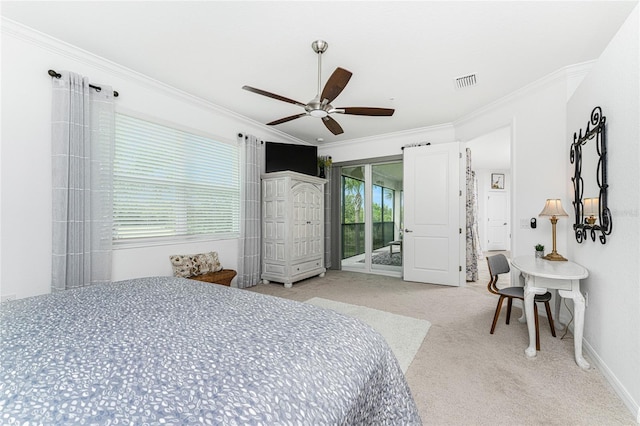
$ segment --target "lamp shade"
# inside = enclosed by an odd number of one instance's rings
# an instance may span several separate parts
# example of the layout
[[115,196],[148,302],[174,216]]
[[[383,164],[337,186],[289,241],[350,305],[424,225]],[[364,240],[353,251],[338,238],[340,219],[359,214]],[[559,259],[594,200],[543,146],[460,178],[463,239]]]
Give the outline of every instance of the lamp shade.
[[563,208],[560,199],[547,199],[545,206],[539,216],[569,216]]
[[598,216],[599,214],[599,202],[598,198],[585,198],[584,201],[584,208],[583,215],[586,216]]

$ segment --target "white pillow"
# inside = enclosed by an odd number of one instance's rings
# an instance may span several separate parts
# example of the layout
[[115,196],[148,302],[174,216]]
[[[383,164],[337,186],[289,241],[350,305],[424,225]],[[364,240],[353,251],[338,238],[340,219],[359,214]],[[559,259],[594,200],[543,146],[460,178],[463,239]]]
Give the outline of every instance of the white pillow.
[[222,265],[220,264],[217,252],[204,253],[183,255],[171,255],[170,259],[172,266],[174,276],[187,278],[192,276],[205,274],[211,272],[215,272],[223,269]]

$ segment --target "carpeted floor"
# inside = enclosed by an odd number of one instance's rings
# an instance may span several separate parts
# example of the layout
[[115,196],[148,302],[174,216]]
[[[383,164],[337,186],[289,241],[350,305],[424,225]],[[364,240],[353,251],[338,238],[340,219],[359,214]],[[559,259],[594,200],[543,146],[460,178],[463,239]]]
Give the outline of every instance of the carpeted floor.
[[392,350],[399,362],[401,369],[405,374],[421,345],[430,327],[430,323],[426,320],[413,318],[363,306],[344,303],[322,298],[315,297],[304,302],[341,313],[358,319],[366,323],[383,336]]
[[[573,340],[551,337],[545,318],[540,319],[541,350],[535,359],[528,359],[523,352],[528,342],[526,325],[514,320],[509,326],[504,323],[504,309],[494,335],[488,334],[498,298],[486,291],[487,274],[482,272],[478,282],[461,287],[448,287],[402,281],[398,278],[341,271],[328,271],[324,278],[317,277],[295,283],[290,290],[277,283],[257,285],[251,291],[302,301],[317,297],[363,306],[429,321],[431,326],[406,375],[425,425],[635,425],[635,419],[597,369],[581,370],[573,360]],[[522,311],[514,306],[513,318],[517,318]]]

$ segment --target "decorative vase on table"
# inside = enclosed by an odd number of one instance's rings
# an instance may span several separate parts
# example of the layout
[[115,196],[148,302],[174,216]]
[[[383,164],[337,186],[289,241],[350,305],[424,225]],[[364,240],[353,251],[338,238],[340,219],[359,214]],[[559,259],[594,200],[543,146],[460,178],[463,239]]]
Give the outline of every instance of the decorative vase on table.
[[543,258],[544,256],[544,251],[538,250],[536,250],[535,253],[535,257],[538,258]]

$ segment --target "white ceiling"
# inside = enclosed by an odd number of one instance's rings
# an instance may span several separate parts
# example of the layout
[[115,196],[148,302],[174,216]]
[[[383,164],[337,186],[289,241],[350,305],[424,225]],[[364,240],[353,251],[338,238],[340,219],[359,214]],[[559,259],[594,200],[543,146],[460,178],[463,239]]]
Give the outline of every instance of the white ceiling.
[[[336,106],[371,106],[397,109],[393,117],[364,117],[333,114],[345,133],[334,137],[317,118],[304,117],[275,127],[304,141],[313,142],[320,137],[328,142],[347,140],[452,122],[473,111],[563,67],[597,58],[638,1],[354,1],[275,1],[150,1],[2,2],[1,15],[262,123],[303,112],[300,107],[241,90],[245,84],[306,103],[315,96],[317,89],[317,57],[309,45],[319,38],[330,44],[323,57],[322,84],[338,65],[354,73],[346,88],[332,104]],[[453,79],[471,73],[477,73],[477,86],[457,91]]]

